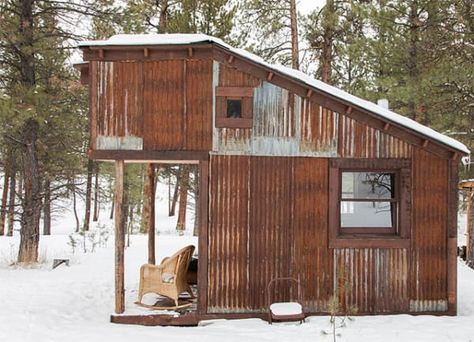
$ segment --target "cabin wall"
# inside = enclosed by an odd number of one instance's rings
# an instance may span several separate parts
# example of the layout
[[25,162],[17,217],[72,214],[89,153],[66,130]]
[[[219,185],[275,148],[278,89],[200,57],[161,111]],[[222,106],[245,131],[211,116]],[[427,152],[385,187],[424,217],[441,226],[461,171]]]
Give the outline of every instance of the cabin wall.
[[261,80],[249,74],[240,71],[235,68],[214,62],[214,82],[213,87],[253,87],[253,128],[218,128],[214,126],[214,138],[213,151],[219,154],[274,156],[302,156],[325,157],[368,158],[410,158],[412,153],[411,145],[382,131],[358,122],[346,115],[338,113],[324,107],[317,103],[296,95],[285,89],[277,86],[266,80]]
[[[328,312],[328,300],[334,293],[338,294],[343,305],[357,307],[359,313],[444,312],[448,309],[447,230],[448,162],[420,149],[414,149],[412,156],[412,179],[410,248],[403,247],[329,248],[328,223],[329,201],[329,158],[212,155],[210,161],[210,200],[208,260],[208,280],[207,309],[209,313],[264,312],[267,306],[267,284],[272,278],[290,276],[300,279],[304,292],[304,306],[308,312]],[[297,297],[293,289],[283,286],[272,297],[278,301]],[[341,286],[345,281],[350,284],[349,290]]]
[[144,61],[123,62],[119,61],[91,61],[91,143],[94,150],[153,150],[166,151],[170,150],[209,151],[212,147],[212,61],[208,59],[178,59],[176,60]]

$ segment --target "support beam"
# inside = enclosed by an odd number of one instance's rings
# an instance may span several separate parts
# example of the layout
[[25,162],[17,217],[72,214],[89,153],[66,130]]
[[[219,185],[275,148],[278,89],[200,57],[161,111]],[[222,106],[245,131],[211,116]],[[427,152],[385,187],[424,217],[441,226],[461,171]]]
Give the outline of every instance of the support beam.
[[149,182],[148,186],[150,187],[150,198],[144,200],[148,200],[150,206],[148,234],[148,264],[156,264],[155,253],[155,189],[155,165],[151,163],[147,165],[147,181]]
[[209,161],[199,161],[198,181],[199,191],[198,208],[199,212],[198,219],[199,217],[198,246],[199,251],[198,268],[198,295],[197,310],[199,314],[203,314],[207,313],[207,302],[208,280],[208,236],[209,214]]
[[146,59],[149,55],[149,49],[148,48],[144,48],[144,56]]
[[188,49],[188,57],[191,57],[189,58],[193,57],[193,49],[194,48],[190,47]]
[[472,201],[472,189],[469,189],[466,194],[466,221],[467,219],[466,226],[466,259],[469,260],[471,253],[470,244],[471,246],[471,226],[472,224],[471,219],[471,215],[472,205],[471,207]]
[[115,312],[118,314],[123,313],[125,309],[124,286],[124,258],[125,236],[125,224],[123,207],[124,197],[124,160],[115,160],[115,197],[114,201],[115,209],[115,281]]
[[389,124],[388,122],[384,124],[383,129],[384,131],[388,131],[390,127],[390,122]]
[[267,76],[267,80],[270,81],[271,81],[274,75],[272,72],[269,72]]
[[231,64],[234,62],[235,56],[234,55],[230,55],[228,59],[228,63]]
[[428,146],[429,142],[429,140],[424,140],[422,144],[422,147],[425,148]]

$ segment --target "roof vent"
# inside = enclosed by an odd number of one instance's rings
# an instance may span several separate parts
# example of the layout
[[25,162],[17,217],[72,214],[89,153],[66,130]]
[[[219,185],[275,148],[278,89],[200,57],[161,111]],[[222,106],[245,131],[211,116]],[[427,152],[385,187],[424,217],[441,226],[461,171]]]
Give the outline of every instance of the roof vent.
[[377,101],[377,105],[383,108],[388,110],[389,108],[389,104],[388,99],[380,99]]

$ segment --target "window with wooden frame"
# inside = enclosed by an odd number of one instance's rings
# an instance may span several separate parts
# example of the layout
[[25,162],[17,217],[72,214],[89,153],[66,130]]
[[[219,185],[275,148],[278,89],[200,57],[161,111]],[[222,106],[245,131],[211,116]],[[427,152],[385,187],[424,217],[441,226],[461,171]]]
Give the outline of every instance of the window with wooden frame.
[[215,124],[217,128],[252,128],[253,124],[253,94],[254,88],[250,87],[216,87],[216,119]]
[[331,161],[330,174],[330,213],[329,217],[330,231],[330,246],[335,247],[389,247],[407,243],[410,224],[410,160],[402,159],[337,159]]

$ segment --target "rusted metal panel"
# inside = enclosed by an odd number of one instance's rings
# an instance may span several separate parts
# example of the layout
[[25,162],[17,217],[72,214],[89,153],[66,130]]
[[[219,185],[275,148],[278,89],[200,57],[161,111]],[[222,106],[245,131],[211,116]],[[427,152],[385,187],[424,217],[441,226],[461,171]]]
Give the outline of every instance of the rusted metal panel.
[[92,94],[92,118],[97,121],[91,123],[96,126],[94,131],[95,136],[116,137],[123,137],[127,136],[138,137],[142,137],[143,133],[143,104],[141,96],[142,88],[142,63],[116,62],[93,62],[91,70],[93,74],[91,90]]
[[354,307],[358,313],[376,313],[399,312],[407,312],[409,306],[408,287],[408,251],[404,249],[384,249],[374,248],[352,249],[334,249],[334,276],[333,281],[334,293],[338,295],[341,304],[347,308]]
[[412,242],[411,287],[410,298],[412,302],[411,309],[417,311],[423,310],[429,307],[429,311],[446,310],[446,306],[439,301],[447,301],[447,239],[448,233],[447,229],[448,213],[447,203],[449,194],[448,183],[448,163],[443,159],[421,149],[414,149],[412,161],[413,207]]
[[254,102],[253,106],[254,120],[253,135],[256,137],[295,137],[296,133],[296,118],[299,108],[296,111],[294,104],[295,100],[295,96],[284,89],[263,81],[261,86],[255,89],[254,94]]
[[332,273],[333,265],[332,251],[328,247],[328,166],[328,160],[321,158],[296,158],[294,164],[293,199],[289,199],[293,204],[293,214],[291,218],[290,226],[293,232],[292,251],[292,277],[299,278],[304,294],[304,307],[309,312],[328,312],[327,303],[333,291],[333,277]]
[[[290,228],[292,213],[292,190],[292,158],[251,157],[250,162],[250,201],[249,205],[251,209],[249,219],[249,276],[250,302],[253,310],[263,311],[267,308],[266,289],[269,282],[274,278],[290,276],[291,254],[291,243],[294,234]],[[274,301],[284,301],[289,299],[288,284],[282,284],[272,296]]]
[[144,62],[144,128],[144,150],[179,150],[183,149],[185,140],[185,106],[184,98],[185,62],[182,60],[169,60],[165,61]]
[[186,61],[186,113],[185,150],[212,150],[212,96],[213,92],[212,85],[212,60],[190,60]]
[[242,156],[211,156],[210,165],[210,205],[208,246],[208,312],[244,312],[250,309],[249,297],[248,266],[248,244],[249,200],[249,178],[250,158]]
[[337,155],[338,130],[339,114],[325,108],[314,102],[304,99],[301,104],[301,129],[300,150],[302,154],[314,152],[318,152],[322,155],[333,156]]
[[339,141],[338,152],[341,157],[352,158],[410,158],[412,153],[412,146],[405,142],[388,134],[352,119],[345,115],[340,115],[339,120]]
[[[304,303],[307,310],[314,312],[326,309],[332,286],[331,268],[333,255],[327,247],[327,171],[328,163],[327,159],[306,158],[211,155],[210,220],[209,242],[208,313],[238,312],[262,312],[266,310],[266,289],[269,281],[277,277],[291,276],[300,279],[304,288]],[[273,300],[281,300],[296,299],[296,289],[290,287],[286,284],[280,284],[273,294]]]

